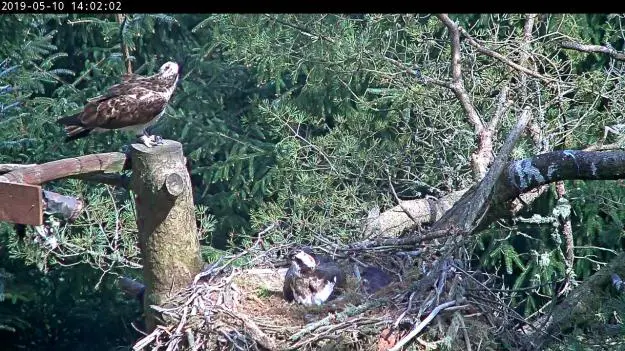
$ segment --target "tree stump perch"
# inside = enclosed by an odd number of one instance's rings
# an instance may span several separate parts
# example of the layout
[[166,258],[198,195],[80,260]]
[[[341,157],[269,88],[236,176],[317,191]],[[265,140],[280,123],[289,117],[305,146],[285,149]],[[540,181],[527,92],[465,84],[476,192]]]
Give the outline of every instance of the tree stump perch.
[[146,320],[147,332],[153,331],[156,322],[154,312],[149,305],[159,305],[178,290],[186,287],[192,282],[195,275],[200,272],[202,264],[195,214],[191,182],[181,144],[171,140],[163,140],[163,144],[149,148],[142,144],[131,144],[132,173],[130,187],[135,194],[135,200],[137,211],[138,240],[141,253],[146,290],[144,298],[144,309],[147,313]]

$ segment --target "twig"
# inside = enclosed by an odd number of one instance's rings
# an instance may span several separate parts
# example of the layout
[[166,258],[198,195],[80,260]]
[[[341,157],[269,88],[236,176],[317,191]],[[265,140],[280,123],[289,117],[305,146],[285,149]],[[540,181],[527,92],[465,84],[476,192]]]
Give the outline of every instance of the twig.
[[459,314],[458,318],[459,320],[460,326],[462,329],[463,335],[464,337],[467,350],[468,351],[472,351],[472,349],[468,331],[466,325],[464,321],[464,317],[463,316]]
[[331,43],[335,43],[334,39],[319,34],[315,34],[304,28],[296,25],[294,25],[276,18],[269,15],[265,15],[265,17],[267,17],[272,20],[280,24],[296,30],[298,31],[304,35],[314,39],[320,38]]
[[378,307],[382,304],[381,302],[376,300],[377,301],[371,301],[369,302],[335,315],[330,315],[316,322],[308,324],[305,328],[294,334],[288,339],[291,341],[296,341],[303,337],[306,334],[313,331],[322,326],[329,324],[332,319],[336,319],[339,320],[359,314],[367,310]]
[[386,60],[397,67],[403,70],[404,72],[413,77],[422,77],[422,78],[426,84],[429,83],[442,87],[452,90],[453,89],[451,83],[434,78],[423,76],[423,74],[409,67],[403,63],[392,58],[385,56],[381,56]]
[[495,113],[488,125],[488,130],[495,131],[500,121],[503,116],[508,110],[512,103],[512,100],[508,99],[509,85],[505,85],[501,90],[498,96],[497,105]]
[[240,320],[244,323],[245,328],[252,338],[262,346],[269,350],[273,350],[277,349],[274,341],[264,333],[252,319],[245,315],[241,313],[236,313],[233,311],[225,310],[227,314],[228,314]]
[[388,238],[373,240],[367,240],[347,245],[348,246],[339,250],[352,251],[365,250],[375,248],[380,249],[390,247],[394,248],[407,246],[408,247],[414,248],[414,245],[422,242],[436,239],[449,236],[454,235],[455,231],[446,229],[444,230],[438,230],[430,231],[424,235],[413,236],[402,238]]
[[299,139],[308,145],[319,153],[328,163],[328,164],[332,171],[338,174],[339,173],[335,168],[331,161],[330,162],[329,156],[324,153],[320,148],[313,144],[305,138],[300,135],[299,135],[298,131],[297,131],[286,122],[283,122],[291,131],[297,139]]
[[464,28],[458,27],[459,32],[467,39],[468,43],[476,48],[480,52],[486,55],[496,59],[509,66],[521,72],[525,73],[542,81],[547,84],[558,81],[555,78],[547,77],[520,65],[516,63],[499,53],[486,47],[471,36]]
[[405,206],[402,201],[398,196],[392,183],[390,172],[389,173],[387,169],[387,173],[389,185],[394,196],[398,204],[407,216],[417,225],[419,225],[419,223],[415,217],[410,212]]
[[409,342],[422,331],[422,329],[426,327],[431,321],[435,316],[443,310],[456,304],[456,301],[449,301],[442,304],[433,309],[431,313],[420,323],[407,335],[401,340],[393,347],[387,351],[398,351]]
[[71,84],[69,85],[75,88],[76,86],[77,85],[89,75],[93,69],[97,67],[105,61],[108,57],[106,55],[105,57],[101,59],[90,67],[79,77]]
[[136,342],[134,346],[133,345],[133,350],[136,351],[142,350],[155,340],[158,340],[159,336],[164,332],[163,328],[159,326],[153,332]]

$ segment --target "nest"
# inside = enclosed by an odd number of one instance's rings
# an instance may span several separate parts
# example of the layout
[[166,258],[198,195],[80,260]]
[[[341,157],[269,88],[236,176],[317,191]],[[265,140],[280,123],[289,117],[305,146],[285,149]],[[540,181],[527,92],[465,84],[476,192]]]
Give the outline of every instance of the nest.
[[[337,297],[320,306],[308,307],[286,302],[283,297],[282,288],[287,267],[284,259],[272,258],[268,251],[248,252],[223,259],[209,266],[197,276],[191,285],[160,306],[151,306],[160,316],[162,321],[153,332],[139,340],[134,346],[135,351],[147,348],[170,350],[398,350],[409,343],[416,343],[419,349],[431,349],[445,344],[452,349],[472,349],[471,344],[484,346],[493,338],[486,335],[495,328],[495,324],[487,319],[483,309],[476,308],[463,294],[470,279],[463,279],[455,262],[428,254],[424,251],[403,251],[399,248],[381,248],[334,255],[347,273],[347,285]],[[357,269],[364,264],[378,266],[395,278],[392,283],[372,294],[364,293]],[[245,269],[234,265],[242,260],[253,262],[254,267]]]

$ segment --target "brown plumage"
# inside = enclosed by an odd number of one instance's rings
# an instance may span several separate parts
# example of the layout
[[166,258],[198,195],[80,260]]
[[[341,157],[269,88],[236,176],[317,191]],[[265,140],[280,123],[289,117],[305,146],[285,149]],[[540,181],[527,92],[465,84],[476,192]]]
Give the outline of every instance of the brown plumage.
[[313,305],[320,305],[331,298],[336,295],[336,288],[344,286],[346,281],[344,273],[336,263],[328,257],[314,255],[311,250],[304,249],[296,252],[290,256],[291,265],[286,274],[283,289],[284,299],[290,302],[295,301],[300,304],[308,306]]
[[175,89],[178,79],[178,65],[174,62],[166,62],[155,75],[146,77],[135,75],[124,76],[121,83],[111,86],[106,93],[88,100],[82,111],[76,114],[60,118],[56,121],[63,125],[67,135],[66,142],[87,136],[92,132],[103,132],[113,130],[123,130],[133,132],[146,146],[150,147],[160,143],[160,137],[147,135],[147,129],[158,121],[162,115]]

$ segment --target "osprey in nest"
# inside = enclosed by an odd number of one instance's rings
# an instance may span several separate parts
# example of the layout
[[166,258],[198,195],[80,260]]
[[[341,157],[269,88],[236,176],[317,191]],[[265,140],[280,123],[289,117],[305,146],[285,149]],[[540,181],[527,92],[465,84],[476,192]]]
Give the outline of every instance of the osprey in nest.
[[135,75],[128,75],[124,77],[123,82],[110,87],[105,94],[89,99],[81,112],[73,115],[60,118],[56,121],[63,125],[67,135],[65,142],[84,137],[92,132],[104,132],[112,130],[121,130],[134,132],[138,139],[149,148],[162,143],[162,137],[148,134],[147,129],[155,124],[162,115],[175,89],[179,75],[179,66],[174,62],[167,62],[160,67],[158,73],[146,77]]
[[286,301],[290,302],[294,301],[305,306],[320,305],[336,296],[336,288],[344,288],[346,281],[345,275],[339,266],[329,257],[321,255],[316,255],[308,248],[304,248],[290,255],[291,266],[286,273],[283,288],[283,294]]

